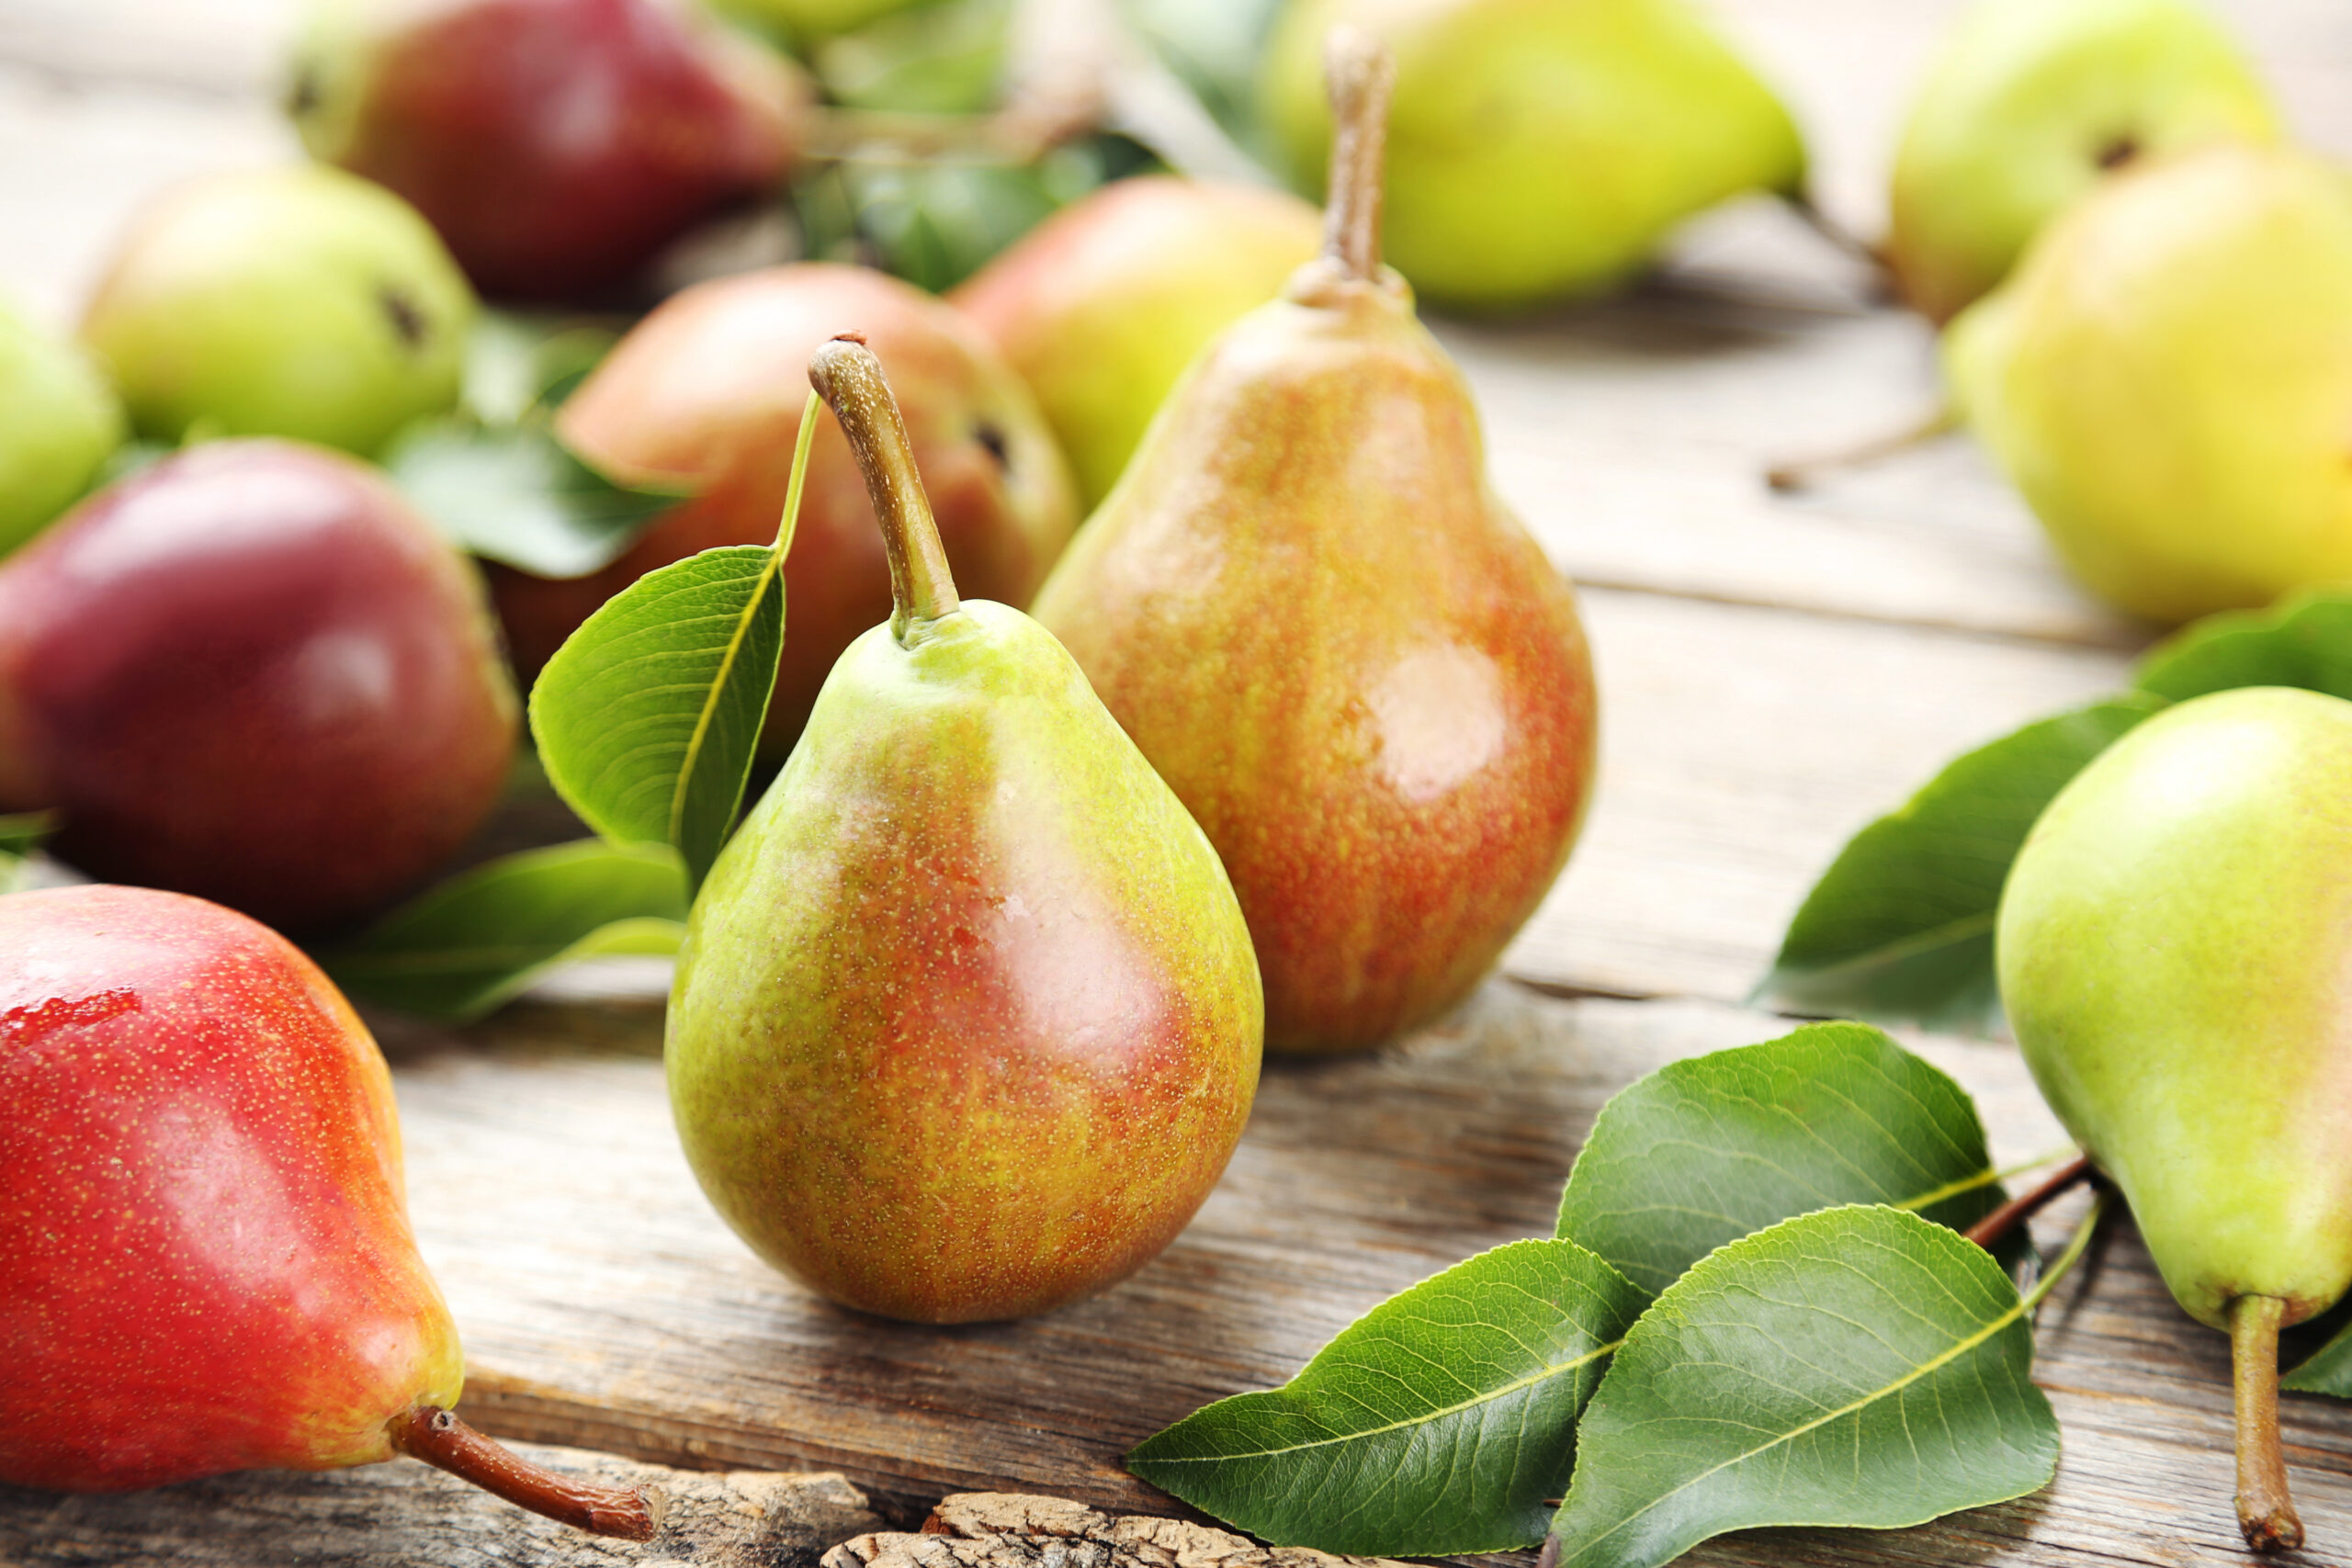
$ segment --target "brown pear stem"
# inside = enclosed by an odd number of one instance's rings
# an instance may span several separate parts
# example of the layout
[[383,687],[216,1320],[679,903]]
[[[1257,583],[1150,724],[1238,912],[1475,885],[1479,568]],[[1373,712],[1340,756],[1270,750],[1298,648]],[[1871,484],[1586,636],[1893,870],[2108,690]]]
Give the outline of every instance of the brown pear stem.
[[1809,489],[1826,474],[1863,467],[1922,446],[1959,428],[1960,421],[1956,411],[1948,405],[1911,426],[1871,438],[1838,451],[1785,461],[1768,468],[1764,477],[1769,489],[1785,494]]
[[2254,1551],[2267,1552],[2300,1548],[2304,1540],[2303,1529],[2290,1495],[2278,1424],[2278,1341],[2287,1304],[2278,1298],[2251,1295],[2234,1299],[2227,1308],[2233,1353],[2236,1430],[2237,1513],[2244,1538]]
[[1966,1238],[1988,1251],[2013,1230],[2066,1191],[2090,1178],[2092,1171],[2087,1156],[2076,1156],[2035,1188],[2004,1203],[1963,1233]]
[[563,1476],[533,1464],[471,1428],[452,1413],[437,1406],[419,1405],[396,1417],[388,1429],[391,1444],[398,1450],[443,1470],[524,1508],[593,1534],[637,1541],[653,1537],[667,1502],[659,1493],[599,1486]]
[[1366,282],[1376,278],[1381,263],[1380,234],[1388,104],[1395,79],[1394,62],[1384,45],[1362,28],[1343,25],[1331,28],[1324,48],[1327,87],[1335,124],[1326,209],[1325,254],[1338,261],[1349,276]]
[[844,333],[820,346],[809,364],[809,381],[841,423],[863,473],[884,538],[894,595],[893,634],[903,646],[911,628],[957,612],[960,603],[899,407],[877,359],[856,333]]

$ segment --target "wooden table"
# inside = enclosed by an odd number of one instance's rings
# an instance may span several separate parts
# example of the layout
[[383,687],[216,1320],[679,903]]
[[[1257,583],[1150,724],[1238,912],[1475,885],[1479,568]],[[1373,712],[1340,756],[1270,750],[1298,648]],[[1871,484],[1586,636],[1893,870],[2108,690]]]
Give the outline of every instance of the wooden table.
[[[385,1029],[397,1068],[419,1239],[455,1306],[474,1369],[464,1409],[492,1432],[692,1468],[837,1470],[902,1522],[950,1490],[1038,1491],[1122,1512],[1182,1512],[1117,1467],[1130,1443],[1214,1396],[1279,1382],[1331,1334],[1396,1289],[1491,1244],[1547,1231],[1561,1179],[1599,1104],[1630,1079],[1677,1055],[1771,1037],[1788,1026],[1741,1007],[1797,900],[1842,840],[1961,749],[2115,685],[2150,633],[2091,604],[2062,578],[2030,518],[1967,443],[1952,439],[1792,500],[1767,495],[1763,465],[1896,425],[1936,402],[1932,337],[1921,322],[1873,301],[1865,274],[1782,212],[1759,202],[1693,224],[1661,278],[1616,301],[1506,325],[1441,324],[1486,408],[1497,480],[1580,587],[1604,687],[1603,764],[1597,807],[1570,869],[1489,985],[1453,1020],[1370,1058],[1334,1064],[1275,1063],[1232,1171],[1185,1236],[1132,1282],[1101,1299],[1032,1323],[944,1330],[877,1324],[826,1307],[763,1269],[707,1210],[677,1153],[660,1078],[658,1011],[639,976],[543,995],[474,1030]],[[68,321],[124,217],[153,191],[195,170],[286,157],[293,144],[267,102],[285,0],[0,0],[0,287],[51,320]],[[2177,1314],[2128,1230],[2088,1280],[2064,1288],[2042,1323],[2038,1376],[2058,1407],[2067,1445],[2056,1484],[2033,1497],[1898,1534],[1767,1532],[1713,1542],[1693,1562],[2198,1562],[2233,1556],[2225,1345]],[[1813,136],[1826,207],[1860,232],[1875,231],[1891,127],[1954,0],[1723,0],[1725,19],[1788,92]],[[2219,6],[2261,54],[2309,139],[2352,155],[2352,12],[2336,0],[2233,0]],[[2320,1562],[2352,1560],[2352,1405],[2294,1398],[2285,1413],[2290,1465]],[[2007,1045],[1916,1040],[1981,1098],[2003,1158],[2042,1153],[2060,1138]],[[204,1506],[167,1493],[78,1535],[74,1562],[144,1561],[170,1538],[204,1545]],[[0,1561],[46,1552],[38,1499],[0,1498]],[[517,1535],[508,1562],[605,1561],[558,1538]],[[406,1528],[398,1488],[385,1488],[379,1532]]]

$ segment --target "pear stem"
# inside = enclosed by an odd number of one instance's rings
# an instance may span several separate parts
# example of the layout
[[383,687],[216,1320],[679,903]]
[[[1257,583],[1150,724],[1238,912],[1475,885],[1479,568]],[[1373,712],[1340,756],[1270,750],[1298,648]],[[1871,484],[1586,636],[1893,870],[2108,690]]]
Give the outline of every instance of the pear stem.
[[1362,28],[1344,25],[1330,28],[1324,51],[1327,88],[1335,124],[1327,199],[1324,252],[1354,278],[1369,282],[1377,276],[1381,264],[1380,237],[1388,104],[1395,79],[1394,62],[1384,45]]
[[2236,1507],[2242,1532],[2252,1550],[2267,1552],[2300,1548],[2305,1536],[2289,1490],[2278,1424],[2278,1340],[2287,1307],[2279,1298],[2251,1295],[2234,1299],[2227,1308],[2233,1353],[2236,1432],[2237,1486]]
[[903,647],[915,629],[958,611],[960,602],[899,410],[879,362],[857,333],[844,333],[819,347],[809,365],[809,383],[838,418],[863,473],[884,538],[894,598],[893,635]]
[[1947,404],[1911,426],[1868,439],[1840,450],[1780,462],[1765,469],[1766,485],[1776,493],[1793,493],[1810,489],[1827,474],[1864,467],[1917,447],[1958,429],[1961,422],[1956,411]]
[[388,1428],[391,1445],[400,1451],[439,1468],[521,1507],[593,1534],[635,1541],[652,1539],[667,1502],[659,1493],[600,1486],[569,1478],[531,1463],[478,1432],[445,1408],[420,1404],[397,1416]]
[[1963,1233],[1966,1238],[1989,1251],[2007,1234],[2066,1191],[2092,1176],[2087,1156],[2076,1156],[2035,1188],[2004,1203]]

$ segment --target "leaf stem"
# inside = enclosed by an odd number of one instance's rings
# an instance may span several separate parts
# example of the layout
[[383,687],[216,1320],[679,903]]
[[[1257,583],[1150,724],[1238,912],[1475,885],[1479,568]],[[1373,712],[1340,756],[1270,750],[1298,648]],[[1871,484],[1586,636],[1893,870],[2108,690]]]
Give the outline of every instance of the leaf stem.
[[2033,1189],[2007,1201],[1964,1232],[1966,1238],[1989,1250],[2012,1230],[2075,1186],[2089,1179],[2093,1173],[2086,1156],[2078,1155]]
[[2106,1192],[2100,1192],[2089,1211],[2079,1224],[2065,1247],[2022,1302],[2022,1311],[2030,1315],[2037,1308],[2059,1281],[2080,1261],[2107,1211],[2109,1201]]
[[1792,493],[1810,489],[1826,474],[1864,467],[1928,443],[1960,428],[1961,421],[1957,410],[1948,403],[1914,424],[1854,444],[1839,450],[1781,462],[1766,468],[1765,484],[1774,492]]
[[813,387],[805,403],[797,436],[786,495],[774,547],[775,568],[780,569],[794,539],[802,505],[807,469],[822,400]]
[[419,1404],[393,1419],[388,1429],[392,1447],[531,1511],[595,1535],[636,1541],[651,1540],[667,1502],[657,1491],[604,1487],[564,1477],[530,1462],[476,1431],[447,1409]]
[[819,348],[809,364],[809,381],[839,420],[860,466],[884,538],[894,592],[893,634],[903,648],[922,626],[956,612],[960,604],[898,405],[878,360],[857,334],[841,334]]
[[1324,254],[1337,261],[1348,276],[1365,281],[1374,280],[1380,269],[1380,234],[1388,104],[1395,79],[1395,64],[1385,47],[1362,28],[1343,25],[1331,28],[1324,47],[1327,89],[1335,124],[1327,199]]
[[2237,1480],[2236,1511],[2243,1534],[2250,1549],[2264,1553],[2301,1547],[2304,1531],[2290,1494],[2278,1426],[2278,1337],[2286,1316],[2286,1303],[2277,1297],[2248,1295],[2235,1298],[2227,1309],[2233,1355]]

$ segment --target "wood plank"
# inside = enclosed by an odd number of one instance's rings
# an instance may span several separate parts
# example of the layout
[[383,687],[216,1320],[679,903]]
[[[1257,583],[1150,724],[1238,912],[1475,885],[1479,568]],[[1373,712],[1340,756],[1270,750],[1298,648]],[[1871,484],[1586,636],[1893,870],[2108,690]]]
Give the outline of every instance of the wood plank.
[[[1674,1057],[1778,1034],[1785,1022],[1710,1004],[1552,999],[1498,982],[1447,1024],[1362,1060],[1271,1064],[1254,1119],[1227,1179],[1169,1253],[1108,1295],[1032,1322],[942,1329],[883,1323],[825,1306],[765,1269],[712,1215],[682,1162],[663,1097],[654,1010],[522,1008],[456,1043],[413,1027],[392,1036],[420,1241],[451,1300],[476,1370],[464,1408],[475,1422],[513,1438],[571,1441],[674,1464],[837,1469],[877,1496],[922,1499],[956,1490],[1039,1491],[1116,1512],[1167,1513],[1170,1502],[1116,1467],[1125,1447],[1211,1398],[1281,1382],[1341,1326],[1398,1288],[1488,1246],[1548,1231],[1561,1180],[1600,1103],[1628,1080]],[[2068,1446],[2059,1481],[2037,1498],[1894,1538],[1744,1539],[1699,1562],[1948,1561],[1977,1552],[2003,1563],[2054,1563],[2077,1548],[2149,1562],[2188,1561],[2232,1540],[2225,1346],[2177,1313],[2127,1230],[2088,1287],[2064,1286],[2043,1325],[2039,1379],[2058,1402]],[[2352,1404],[2293,1398],[2286,1411],[2293,1478],[2315,1541],[2352,1548]],[[2061,1140],[2012,1050],[1925,1040],[1918,1046],[1978,1095],[2002,1160],[2045,1153]]]
[[526,1456],[544,1465],[614,1485],[658,1488],[668,1503],[656,1537],[644,1544],[594,1539],[529,1514],[425,1465],[406,1461],[329,1472],[254,1472],[222,1476],[133,1494],[81,1496],[0,1487],[0,1561],[12,1564],[70,1563],[81,1568],[401,1568],[496,1562],[505,1568],[700,1563],[709,1568],[812,1568],[829,1550],[881,1526],[861,1495],[836,1474],[684,1472],[566,1448],[521,1445]]

